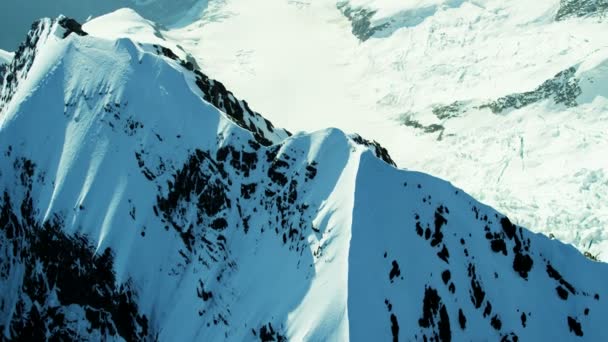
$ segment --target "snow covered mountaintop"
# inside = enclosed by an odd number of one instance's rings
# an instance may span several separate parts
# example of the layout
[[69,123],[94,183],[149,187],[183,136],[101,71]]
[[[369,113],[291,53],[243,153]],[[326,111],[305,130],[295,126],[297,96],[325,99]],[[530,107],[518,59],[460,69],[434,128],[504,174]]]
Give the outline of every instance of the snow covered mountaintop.
[[[430,173],[451,181],[476,197],[508,214],[516,222],[565,241],[604,260],[608,260],[608,177],[608,161],[601,155],[608,147],[607,73],[608,41],[604,1],[564,0],[525,1],[521,0],[447,1],[294,1],[272,0],[262,1],[233,0],[211,4],[202,18],[183,28],[164,31],[162,36],[187,50],[207,72],[250,101],[273,122],[294,131],[313,131],[331,125],[375,139],[389,149],[398,166]],[[491,104],[510,102],[499,110]]]
[[508,218],[444,181],[422,173],[395,169],[386,151],[369,141],[332,129],[291,135],[273,126],[220,83],[207,77],[182,51],[169,48],[172,42],[146,41],[155,32],[134,16],[128,15],[140,24],[141,40],[107,35],[95,30],[94,21],[83,27],[65,18],[38,21],[15,56],[0,86],[0,195],[0,333],[7,339],[168,340],[415,340],[605,340],[608,336],[604,321],[608,310],[608,265],[590,261],[572,247],[514,225]]

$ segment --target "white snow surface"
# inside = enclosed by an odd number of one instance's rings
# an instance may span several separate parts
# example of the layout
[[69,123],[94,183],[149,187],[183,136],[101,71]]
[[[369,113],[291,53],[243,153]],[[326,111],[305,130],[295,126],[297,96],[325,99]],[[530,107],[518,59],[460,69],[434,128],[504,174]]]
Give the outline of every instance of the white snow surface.
[[[606,82],[608,59],[608,22],[602,16],[555,21],[560,0],[527,1],[519,0],[418,0],[414,1],[356,0],[340,1],[228,0],[211,2],[205,12],[182,20],[191,24],[161,32],[164,38],[191,54],[210,76],[222,80],[226,86],[255,104],[257,109],[277,125],[293,131],[313,131],[327,127],[338,127],[378,141],[387,149],[400,167],[429,173],[448,180],[461,187],[478,199],[506,213],[518,223],[571,244],[603,260],[608,260],[608,160],[602,156],[608,147],[608,86]],[[533,90],[558,73],[571,67],[578,67],[576,74],[583,91],[573,108],[546,99],[522,108],[496,114],[487,109],[468,107],[454,119],[438,119],[432,112],[433,107],[461,101],[465,103],[484,103],[507,95]],[[337,4],[374,11],[370,25],[390,24],[363,42],[353,35],[351,22],[338,10]],[[425,125],[441,124],[446,128],[438,141],[439,132],[430,134],[402,124],[405,115]],[[111,31],[113,16],[97,19],[97,26]],[[132,36],[128,31],[117,35]]]
[[[270,146],[259,146],[252,135],[204,98],[195,75],[176,60],[159,52],[151,43],[172,47],[171,36],[162,41],[146,21],[125,10],[115,13],[118,22],[112,26],[112,15],[91,21],[83,28],[91,35],[62,37],[64,30],[53,24],[44,30],[31,68],[0,115],[0,184],[5,191],[0,218],[7,217],[7,195],[16,215],[12,222],[27,222],[27,196],[33,198],[32,219],[44,223],[61,216],[63,234],[85,236],[99,255],[107,248],[112,249],[117,284],[131,284],[140,313],[148,319],[150,337],[166,340],[251,340],[261,338],[264,326],[290,340],[386,340],[396,336],[404,340],[440,339],[467,340],[579,340],[578,331],[588,340],[607,340],[608,265],[590,261],[573,247],[510,224],[504,216],[445,181],[426,174],[393,168],[336,128],[286,136],[277,129]],[[286,3],[276,11],[293,11],[294,17],[276,16],[275,25],[293,25],[332,27],[321,41],[329,54],[354,52],[352,63],[328,58],[320,50],[310,51],[312,39],[281,46],[286,55],[275,55],[261,68],[259,59],[271,50],[251,52],[258,90],[246,85],[250,78],[231,58],[220,62],[221,51],[203,58],[207,44],[220,48],[203,32],[200,51],[183,41],[205,67],[219,63],[214,74],[228,76],[230,85],[260,101],[260,105],[279,118],[313,126],[322,118],[350,123],[349,130],[367,124],[364,134],[384,129],[389,142],[402,141],[401,164],[411,160],[473,184],[482,183],[495,165],[513,165],[498,183],[508,199],[529,197],[543,209],[541,198],[554,195],[536,189],[525,196],[508,185],[539,186],[528,174],[578,172],[579,163],[589,169],[555,185],[567,200],[577,200],[565,185],[580,179],[595,196],[606,178],[601,160],[590,158],[602,139],[601,107],[606,105],[603,88],[590,82],[604,78],[605,58],[598,52],[579,67],[588,96],[580,108],[568,110],[544,103],[499,117],[479,110],[453,122],[461,127],[456,136],[438,143],[427,136],[418,136],[383,116],[404,104],[373,105],[361,110],[370,97],[355,96],[387,75],[409,78],[409,73],[368,74],[386,64],[365,64],[366,74],[357,61],[386,42],[373,40],[371,51],[348,38],[345,21],[336,17],[333,22],[305,13],[318,7]],[[47,310],[56,305],[58,289],[51,289],[44,303],[34,301],[23,292],[6,290],[19,288],[24,266],[16,261],[0,279],[3,303],[26,297],[23,310]],[[86,334],[88,305],[61,303],[80,334]],[[526,159],[536,153],[547,158],[538,165],[503,152],[525,132]],[[4,337],[10,337],[9,320],[15,317],[14,305],[0,307]],[[589,158],[559,165],[555,156],[576,145],[572,152]],[[286,58],[299,52],[312,60],[288,72]],[[314,63],[320,63],[330,73],[326,79],[311,80]],[[126,337],[93,329],[88,338],[118,340]],[[335,37],[341,34],[352,51],[330,48]],[[248,40],[236,36],[224,46],[223,53]],[[34,163],[31,175],[20,171],[22,157]],[[430,78],[427,98],[450,99],[438,89],[430,93]],[[570,142],[570,138],[585,128],[586,141]],[[432,57],[419,59],[420,69],[431,66]],[[0,251],[9,257],[13,248],[7,242]],[[517,202],[508,209],[527,215]],[[267,38],[268,49],[283,41]],[[371,84],[350,84],[354,76]],[[126,21],[138,24],[120,33]],[[562,127],[557,137],[546,127]],[[598,216],[603,211],[592,208],[584,211]],[[176,55],[186,59],[186,52],[176,47]],[[50,275],[36,268],[45,283]],[[254,29],[241,33],[255,39]],[[413,45],[421,43],[405,32]],[[274,77],[285,78],[271,87]],[[563,206],[558,200],[546,205]],[[237,73],[246,80],[236,82]]]

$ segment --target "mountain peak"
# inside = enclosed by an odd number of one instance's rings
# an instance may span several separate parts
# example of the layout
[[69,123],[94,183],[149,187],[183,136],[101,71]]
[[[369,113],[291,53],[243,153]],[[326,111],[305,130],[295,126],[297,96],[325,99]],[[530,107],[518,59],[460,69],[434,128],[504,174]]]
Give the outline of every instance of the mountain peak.
[[[113,32],[107,22],[93,20],[81,27],[62,17],[37,22],[13,60],[2,84],[0,128],[0,255],[0,300],[0,331],[5,339],[184,340],[471,340],[606,339],[608,272],[606,264],[590,261],[573,247],[529,231],[445,181],[426,174],[398,169],[389,154],[379,143],[334,128],[293,134],[274,126],[220,82],[207,76],[180,48],[155,35],[154,27],[142,22],[124,35]],[[123,15],[140,22],[130,11],[119,11]]]

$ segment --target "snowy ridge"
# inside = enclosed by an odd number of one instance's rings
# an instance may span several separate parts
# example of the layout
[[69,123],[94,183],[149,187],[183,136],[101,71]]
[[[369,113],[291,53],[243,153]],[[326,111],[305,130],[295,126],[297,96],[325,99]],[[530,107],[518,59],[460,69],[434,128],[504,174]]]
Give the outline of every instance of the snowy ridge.
[[442,340],[499,339],[505,341],[549,339],[571,340],[608,338],[604,323],[607,312],[608,267],[589,260],[572,247],[528,231],[444,181],[428,175],[394,168],[386,151],[376,143],[332,129],[289,135],[281,129],[270,129],[264,119],[166,46],[126,38],[106,37],[84,27],[86,35],[66,34],[55,21],[46,21],[48,33],[30,50],[38,52],[0,116],[0,256],[0,327],[2,339],[211,340]]

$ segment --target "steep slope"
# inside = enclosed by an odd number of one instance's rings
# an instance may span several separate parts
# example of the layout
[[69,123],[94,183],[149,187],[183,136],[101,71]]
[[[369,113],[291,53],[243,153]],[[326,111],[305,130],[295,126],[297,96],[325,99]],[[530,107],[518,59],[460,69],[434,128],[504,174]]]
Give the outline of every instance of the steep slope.
[[[561,239],[608,261],[608,208],[605,202],[608,166],[600,154],[606,149],[607,113],[606,61],[608,57],[604,1],[546,1],[498,0],[468,1],[427,0],[413,1],[356,0],[323,2],[270,0],[264,1],[229,0],[211,5],[201,20],[183,28],[162,33],[193,55],[205,70],[251,101],[273,122],[294,131],[334,126],[375,139],[388,148],[399,166],[430,173],[453,182],[478,198],[507,213],[517,222]],[[556,74],[568,78],[574,86],[562,88],[569,95],[561,99]],[[504,111],[482,104],[526,100]],[[588,87],[579,89],[575,83],[586,83]],[[463,102],[477,105],[459,107]]]
[[352,340],[387,339],[443,341],[495,337],[507,341],[552,338],[602,340],[608,338],[603,319],[607,313],[608,267],[588,260],[572,247],[529,232],[445,182],[427,175],[394,168],[386,151],[376,144],[334,129],[292,135],[274,127],[222,86],[167,47],[136,40],[103,36],[62,17],[36,23],[10,65],[11,73],[4,77],[0,117],[0,254],[0,325],[3,339],[208,340]]

